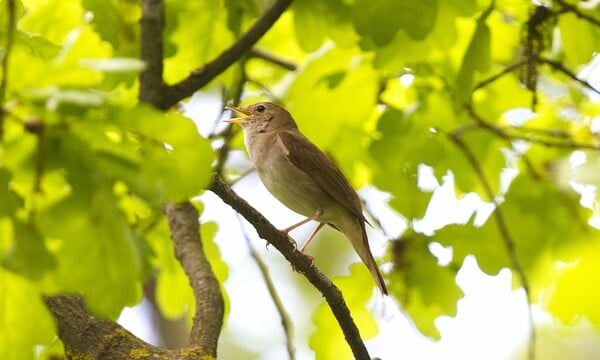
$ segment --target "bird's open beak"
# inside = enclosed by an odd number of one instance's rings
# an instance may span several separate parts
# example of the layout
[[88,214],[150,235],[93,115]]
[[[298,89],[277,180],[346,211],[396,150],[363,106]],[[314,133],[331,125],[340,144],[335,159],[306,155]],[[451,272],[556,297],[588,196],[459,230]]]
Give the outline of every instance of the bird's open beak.
[[242,124],[248,121],[248,117],[252,114],[249,110],[243,108],[239,108],[232,106],[226,106],[225,108],[229,110],[243,114],[245,116],[223,120],[223,121],[231,123],[240,124]]

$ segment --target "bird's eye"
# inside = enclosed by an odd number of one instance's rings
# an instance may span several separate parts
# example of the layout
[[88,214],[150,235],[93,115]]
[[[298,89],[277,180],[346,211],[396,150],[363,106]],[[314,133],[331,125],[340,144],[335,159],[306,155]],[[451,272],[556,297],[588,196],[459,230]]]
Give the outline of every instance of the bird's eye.
[[265,110],[265,106],[261,105],[257,106],[256,110],[259,112],[263,112]]

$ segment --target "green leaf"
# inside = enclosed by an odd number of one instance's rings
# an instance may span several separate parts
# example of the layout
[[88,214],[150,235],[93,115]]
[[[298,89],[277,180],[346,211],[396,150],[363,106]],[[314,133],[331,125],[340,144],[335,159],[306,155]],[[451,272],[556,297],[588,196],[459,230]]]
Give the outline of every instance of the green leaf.
[[[521,86],[516,74],[507,74],[494,81],[486,86],[475,91],[471,99],[473,103],[473,107],[477,110],[478,114],[483,117],[486,121],[492,123],[501,119],[505,114],[507,110],[518,108],[528,109],[531,105],[532,95],[524,86]],[[541,110],[538,106],[538,111]]]
[[578,17],[574,14],[569,12],[560,16],[558,22],[558,27],[560,30],[561,43],[565,57],[566,62],[568,67],[574,70],[578,67],[591,61],[594,53],[596,53],[600,50],[600,46],[597,40],[600,36],[600,30],[598,26]]
[[[195,69],[217,56],[232,43],[235,39],[227,25],[227,9],[222,1],[180,1],[170,0],[165,2],[165,30],[164,34],[165,44],[164,78],[170,84],[188,76],[191,69]],[[194,20],[190,21],[189,15],[194,13]]]
[[24,276],[33,280],[38,280],[49,271],[55,269],[57,264],[53,254],[50,253],[46,245],[43,237],[33,224],[27,224],[15,219],[12,223],[12,234],[13,234],[12,245],[7,252],[3,253],[1,262],[3,267],[17,274]]
[[471,94],[472,90],[473,78],[476,71],[482,73],[488,70],[490,63],[490,42],[491,38],[490,29],[486,22],[493,10],[496,2],[493,0],[490,5],[481,15],[477,21],[477,25],[463,59],[462,64],[458,73],[456,81],[456,105],[458,109],[466,103],[470,103]]
[[440,339],[440,333],[435,324],[435,320],[440,316],[455,316],[457,311],[457,301],[465,295],[455,282],[456,270],[448,266],[442,266],[438,264],[437,260],[431,253],[428,248],[429,241],[423,236],[416,233],[408,237],[404,237],[392,243],[392,256],[395,268],[388,275],[390,282],[390,293],[402,303],[402,307],[409,315],[417,328],[422,334],[436,339]]
[[[293,115],[303,133],[323,149],[334,148],[337,133],[343,128],[351,126],[361,127],[369,117],[376,104],[377,76],[366,57],[356,57],[353,50],[332,49],[311,61],[296,78],[286,95],[285,102],[288,109]],[[307,97],[305,92],[310,92],[313,96]]]
[[[201,223],[201,238],[204,252],[211,265],[212,270],[221,285],[227,280],[229,272],[227,265],[223,260],[218,245],[214,240],[218,230],[218,223],[210,221],[212,222]],[[228,311],[228,301],[226,301],[226,314]],[[223,286],[222,288],[223,294],[226,295]]]
[[361,47],[366,50],[376,50],[374,62],[375,67],[393,74],[406,72],[406,67],[416,69],[415,63],[424,62],[427,66],[434,65],[438,73],[445,67],[449,66],[449,57],[453,57],[457,51],[461,33],[457,33],[457,19],[471,16],[477,9],[473,0],[459,2],[449,1],[436,2],[435,22],[429,36],[423,39],[413,39],[406,31],[398,31],[392,40],[384,46],[373,44],[369,41],[361,41]]
[[[154,260],[154,267],[161,270],[157,275],[156,298],[161,314],[171,319],[177,319],[184,315],[191,321],[194,314],[196,301],[189,280],[179,262],[174,255],[172,241],[166,241],[171,237],[166,221],[161,221],[154,232],[148,234],[147,238],[157,256]],[[222,259],[219,249],[213,238],[219,228],[215,222],[208,222],[200,225],[202,246],[205,254],[217,279],[221,285],[221,290],[225,300],[225,317],[229,311],[229,300],[223,286],[228,276],[228,267]]]
[[296,39],[301,47],[308,52],[314,51],[321,47],[328,37],[332,38],[340,47],[351,47],[358,41],[358,37],[354,30],[351,21],[351,7],[342,0],[313,1],[307,0],[300,0],[293,2],[291,7],[294,15],[294,27]]
[[28,2],[26,15],[20,20],[18,25],[20,29],[30,33],[37,34],[56,44],[61,44],[69,32],[81,23],[84,11],[79,1],[73,1],[67,2],[60,0],[49,0],[45,1]]
[[[141,298],[140,278],[142,266],[140,251],[124,215],[117,207],[117,201],[109,188],[96,184],[88,177],[88,186],[74,188],[73,194],[61,202],[39,213],[38,224],[44,234],[59,241],[61,245],[55,253],[58,265],[55,275],[55,281],[61,292],[76,292],[84,295],[87,303],[95,312],[115,319],[124,306],[136,304]],[[90,189],[94,189],[93,193],[87,193]],[[85,176],[79,179],[83,182]]]
[[23,207],[23,200],[10,188],[11,174],[7,169],[0,167],[0,204],[3,204],[0,207],[0,219],[4,217],[12,216],[18,208]]
[[181,265],[174,256],[173,249],[173,242],[169,241],[170,237],[169,229],[165,219],[162,219],[156,228],[146,236],[156,256],[153,262],[155,268],[160,269],[156,277],[156,301],[162,315],[170,319],[178,319],[185,315],[189,318],[193,314],[195,306],[195,300],[193,292],[188,279]]
[[39,284],[17,275],[0,267],[0,308],[2,312],[0,319],[0,358],[7,360],[15,360],[34,359],[34,346],[39,345],[49,344],[56,335],[55,324],[49,312],[43,302]]
[[108,115],[110,119],[120,126],[136,135],[141,137],[139,153],[143,154],[139,163],[141,173],[146,183],[154,183],[154,188],[164,201],[170,201],[177,202],[188,199],[204,190],[212,176],[211,166],[214,159],[214,153],[208,141],[200,136],[193,122],[189,119],[177,114],[169,114],[165,115],[149,107],[141,105],[135,108],[127,109],[116,109]]
[[600,258],[597,244],[587,244],[577,249],[578,259],[570,263],[565,264],[556,271],[556,280],[548,293],[543,295],[543,301],[547,309],[562,320],[565,324],[575,324],[580,321],[582,316],[584,316],[595,325],[600,325],[600,312],[597,305],[600,300],[600,290],[595,286],[589,286],[595,282],[600,271]]
[[[500,208],[511,240],[514,245],[517,259],[528,277],[533,302],[537,297],[539,291],[551,281],[551,275],[556,261],[573,261],[575,256],[569,249],[574,246],[591,241],[598,236],[597,231],[585,226],[584,211],[578,204],[578,199],[574,194],[568,193],[549,181],[536,181],[525,175],[520,175],[513,182]],[[503,268],[512,267],[505,239],[498,228],[496,216],[492,215],[481,227],[470,225],[450,225],[436,232],[435,240],[446,246],[452,246],[455,261],[460,262],[466,256],[471,254],[475,256],[481,269],[491,275],[495,275]],[[518,283],[518,278],[514,280]]]
[[435,23],[438,9],[438,4],[437,0],[428,0],[416,2],[407,0],[391,1],[378,0],[374,1],[362,0],[356,0],[353,5],[353,18],[356,31],[361,35],[368,37],[378,46],[383,46],[389,43],[400,29],[404,30],[410,38],[417,40],[422,40],[430,33]]
[[141,7],[139,2],[131,0],[120,1],[116,0],[82,0],[82,6],[92,14],[91,23],[103,40],[110,42],[113,47],[116,51],[116,55],[136,57],[139,52],[138,40],[139,32],[139,22],[141,15]]
[[[38,58],[45,61],[49,61],[57,55],[60,49],[57,45],[38,35],[25,32],[16,28],[13,37],[13,46],[25,51],[31,56]],[[2,43],[6,43],[6,37],[4,32],[0,32],[0,40]],[[5,29],[4,25],[1,29]]]

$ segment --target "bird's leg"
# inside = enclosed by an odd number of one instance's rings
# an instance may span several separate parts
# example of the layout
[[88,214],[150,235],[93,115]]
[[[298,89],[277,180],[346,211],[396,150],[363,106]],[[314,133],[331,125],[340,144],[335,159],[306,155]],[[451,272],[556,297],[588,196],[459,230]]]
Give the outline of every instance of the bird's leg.
[[305,248],[306,248],[311,241],[317,234],[322,228],[326,223],[319,223],[319,224],[308,239],[300,249],[300,252],[304,253]]
[[[297,242],[287,234],[291,231],[298,227],[318,218],[322,215],[323,211],[321,209],[317,209],[313,215],[303,220],[284,229],[279,230],[279,231],[284,234],[289,236],[288,237],[292,242],[297,249]],[[269,243],[267,242],[266,246],[268,250],[268,247]],[[316,233],[316,232],[310,237],[312,238]],[[306,245],[302,248],[304,249]]]
[[284,229],[282,229],[279,231],[286,235],[291,231],[295,229],[300,226],[305,224],[320,217],[323,213],[321,209],[317,209],[315,213],[311,216],[303,220]]

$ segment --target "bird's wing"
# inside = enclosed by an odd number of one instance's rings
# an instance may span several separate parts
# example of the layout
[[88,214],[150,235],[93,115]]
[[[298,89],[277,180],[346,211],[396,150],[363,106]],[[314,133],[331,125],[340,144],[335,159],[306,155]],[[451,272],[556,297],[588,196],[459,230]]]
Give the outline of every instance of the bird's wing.
[[338,168],[324,153],[305,137],[298,132],[280,131],[278,137],[286,151],[286,157],[291,163],[299,168],[312,178],[326,193],[339,202],[362,220],[366,221],[362,213],[362,205],[355,191],[351,186],[346,178]]

